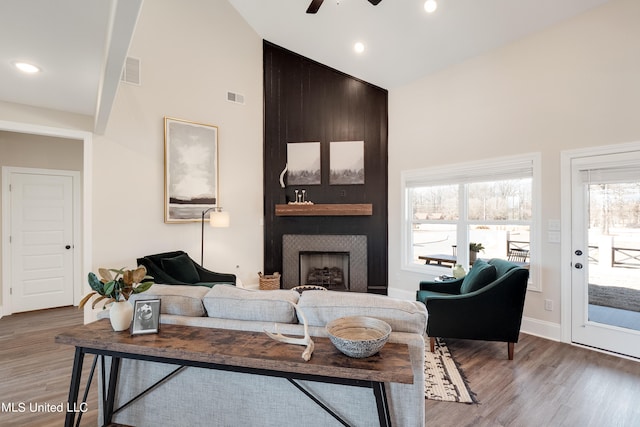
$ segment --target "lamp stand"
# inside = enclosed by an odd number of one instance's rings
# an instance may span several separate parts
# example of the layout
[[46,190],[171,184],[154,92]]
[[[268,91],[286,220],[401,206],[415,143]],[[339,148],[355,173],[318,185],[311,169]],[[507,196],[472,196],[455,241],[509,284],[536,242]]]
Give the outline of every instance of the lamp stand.
[[203,263],[204,245],[204,229],[205,215],[210,211],[216,209],[215,207],[212,207],[202,211],[201,232],[201,267],[203,267]]

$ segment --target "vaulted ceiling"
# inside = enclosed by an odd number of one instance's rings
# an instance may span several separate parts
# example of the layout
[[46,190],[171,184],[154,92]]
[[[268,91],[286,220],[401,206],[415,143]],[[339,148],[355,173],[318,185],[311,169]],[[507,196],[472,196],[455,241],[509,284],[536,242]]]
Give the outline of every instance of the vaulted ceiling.
[[[519,39],[605,3],[610,0],[437,0],[438,8],[432,15],[424,11],[425,0],[382,0],[376,7],[366,0],[325,0],[316,14],[305,14],[311,0],[228,0],[264,39],[361,79],[388,89],[393,88]],[[355,54],[353,47],[358,40],[366,46],[363,54]]]
[[[610,1],[609,0],[438,0],[438,9],[430,15],[423,10],[424,0],[383,0],[376,6],[365,0],[325,0],[317,14],[305,14],[310,0],[210,0],[229,2],[262,38],[334,68],[382,87],[391,89],[536,32]],[[0,101],[16,103],[93,116],[97,133],[104,130],[117,89],[121,71],[140,11],[143,7],[142,0],[1,0],[0,5]],[[38,75],[20,75],[12,64],[17,61],[29,61],[43,68]],[[360,54],[354,53],[353,46],[359,40],[366,49]]]

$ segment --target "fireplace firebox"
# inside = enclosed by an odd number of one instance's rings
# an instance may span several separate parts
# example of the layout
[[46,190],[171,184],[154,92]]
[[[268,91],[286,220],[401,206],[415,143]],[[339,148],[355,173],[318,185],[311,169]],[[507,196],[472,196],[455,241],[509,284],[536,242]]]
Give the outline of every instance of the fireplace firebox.
[[282,288],[289,289],[297,286],[309,284],[325,286],[329,289],[359,292],[367,292],[367,236],[359,235],[294,235],[283,235],[283,261]]
[[328,252],[306,251],[299,251],[299,258],[300,283],[307,285],[318,285],[333,290],[349,290],[349,252]]

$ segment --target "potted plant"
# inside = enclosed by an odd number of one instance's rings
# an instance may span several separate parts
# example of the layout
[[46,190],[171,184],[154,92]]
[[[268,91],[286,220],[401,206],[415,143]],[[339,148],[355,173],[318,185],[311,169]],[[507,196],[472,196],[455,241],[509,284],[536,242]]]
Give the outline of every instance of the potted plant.
[[143,292],[149,289],[153,284],[152,277],[147,275],[147,270],[143,265],[134,270],[120,269],[111,269],[99,268],[100,279],[92,271],[88,276],[88,282],[93,291],[87,295],[80,301],[79,308],[83,308],[89,301],[93,299],[92,308],[95,308],[101,301],[103,304],[103,308],[110,304],[110,319],[112,326],[115,331],[121,331],[128,328],[133,317],[133,308],[128,300],[131,295]]
[[477,254],[485,249],[482,243],[478,243],[470,242],[469,246],[470,254],[470,262],[473,263],[477,258]]

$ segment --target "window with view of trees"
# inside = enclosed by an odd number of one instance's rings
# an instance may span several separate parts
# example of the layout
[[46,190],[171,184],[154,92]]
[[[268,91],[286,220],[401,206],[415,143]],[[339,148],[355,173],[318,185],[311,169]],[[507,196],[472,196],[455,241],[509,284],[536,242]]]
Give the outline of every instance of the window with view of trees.
[[405,220],[404,268],[430,271],[434,274],[449,274],[452,266],[459,263],[468,270],[476,258],[490,259],[495,258],[509,259],[529,267],[533,256],[535,215],[534,204],[534,169],[536,156],[525,156],[507,160],[490,161],[458,167],[428,169],[403,173]]

